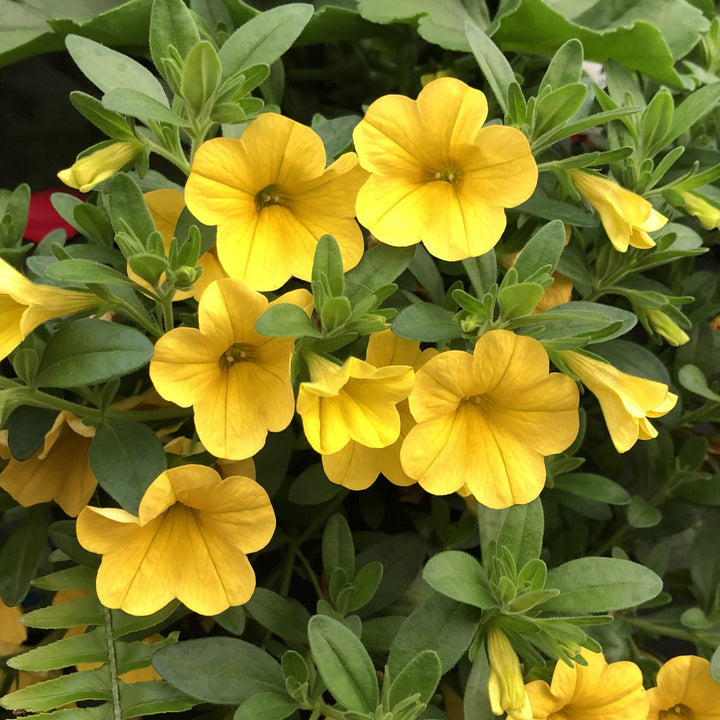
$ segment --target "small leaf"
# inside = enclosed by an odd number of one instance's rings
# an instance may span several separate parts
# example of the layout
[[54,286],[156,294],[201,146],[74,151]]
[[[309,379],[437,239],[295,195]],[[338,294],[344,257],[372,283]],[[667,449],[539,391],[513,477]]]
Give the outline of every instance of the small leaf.
[[437,305],[419,302],[402,309],[393,322],[392,329],[396,335],[411,340],[429,342],[442,342],[462,337],[462,330],[459,324],[455,319],[453,313]]
[[414,657],[400,672],[392,682],[389,697],[389,704],[391,710],[405,699],[419,693],[419,702],[428,703],[434,694],[441,677],[442,672],[440,660],[437,653],[432,650],[424,650]]
[[633,527],[642,528],[647,528],[656,526],[662,519],[662,513],[658,508],[650,505],[640,496],[637,495],[632,497],[628,505],[627,510],[628,523]]
[[301,307],[288,303],[279,303],[269,307],[257,320],[255,326],[256,331],[264,335],[272,337],[298,337],[302,336],[317,337],[323,336],[313,321]]
[[329,690],[337,700],[350,710],[357,712],[372,713],[377,707],[379,696],[376,676],[372,662],[364,647],[355,634],[341,623],[327,616],[318,615],[311,618],[308,628],[310,647],[319,672]]
[[236,711],[232,720],[258,720],[260,717],[263,720],[283,720],[289,716],[298,709],[298,704],[289,697],[273,693],[259,693],[246,700]]
[[491,39],[476,25],[470,21],[466,21],[465,30],[470,47],[498,103],[504,112],[508,113],[508,88],[515,80],[514,72],[504,55]]
[[433,556],[427,563],[423,572],[423,577],[427,583],[437,591],[459,602],[463,602],[478,608],[488,609],[497,605],[486,572],[478,561],[467,553],[456,551],[445,551]]

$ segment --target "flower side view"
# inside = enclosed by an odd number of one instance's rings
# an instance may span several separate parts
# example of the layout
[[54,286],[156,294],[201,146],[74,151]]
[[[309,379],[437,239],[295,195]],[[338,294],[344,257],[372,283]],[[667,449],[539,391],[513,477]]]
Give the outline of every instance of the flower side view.
[[417,423],[410,431],[400,452],[403,469],[431,494],[443,495],[458,491],[464,485],[481,504],[497,509],[530,502],[538,496],[546,481],[545,456],[561,452],[571,445],[579,429],[578,405],[579,397],[576,385],[561,373],[549,373],[549,359],[542,345],[535,339],[503,330],[492,330],[479,337],[472,355],[463,351],[446,351],[430,359],[417,373],[415,386],[409,398],[410,409]]
[[121,509],[86,507],[77,520],[77,539],[89,551],[103,555],[96,583],[99,600],[107,607],[121,609],[133,615],[150,615],[177,598],[193,611],[206,615],[214,615],[249,600],[255,588],[255,574],[246,556],[265,547],[275,531],[275,516],[267,493],[258,483],[241,475],[223,479],[212,468],[198,465],[184,465],[164,471],[148,488],[140,504],[137,517]]
[[573,183],[577,189],[598,212],[604,228],[614,248],[619,252],[626,252],[630,246],[642,249],[647,249],[655,246],[655,242],[647,233],[661,229],[668,222],[667,218],[653,208],[650,202],[638,195],[622,187],[615,182],[598,174],[573,169],[570,174]]
[[[45,436],[43,445],[28,459],[19,461],[11,457],[9,452],[3,452],[7,447],[6,438],[0,437],[0,456],[9,458],[8,464],[0,474],[0,486],[24,507],[55,500],[68,515],[75,517],[87,505],[97,486],[97,480],[91,468],[88,453],[96,429],[84,424],[80,418],[64,410],[58,414],[52,426]],[[7,435],[7,431],[0,431],[0,435]]]
[[490,667],[490,676],[488,690],[492,712],[496,715],[507,713],[507,717],[511,720],[532,720],[532,711],[529,698],[524,685],[518,657],[504,632],[495,624],[491,624],[488,630],[487,641],[487,650]]
[[[370,486],[381,473],[392,483],[399,486],[409,486],[416,482],[403,471],[400,461],[400,451],[403,440],[415,422],[410,413],[407,400],[403,400],[396,405],[400,417],[401,427],[400,433],[396,441],[382,448],[369,447],[351,439],[342,449],[335,453],[322,455],[322,462],[326,475],[331,481],[353,490],[363,490]],[[367,348],[366,361],[377,368],[395,365],[411,366],[415,372],[438,351],[431,348],[421,351],[418,342],[414,342],[395,336],[390,329],[371,335]]]
[[68,186],[79,190],[84,193],[88,192],[105,180],[111,177],[135,159],[143,151],[143,144],[139,141],[124,141],[112,142],[77,160],[72,166],[57,173],[58,178]]
[[396,405],[407,397],[413,385],[414,373],[410,366],[396,365],[379,368],[351,356],[342,366],[315,354],[309,354],[305,357],[310,370],[311,382],[301,382],[297,400],[297,411],[301,415],[305,434],[311,446],[322,455],[339,452],[351,441],[373,448],[383,448],[395,442],[399,436],[402,424]]
[[582,649],[582,656],[587,662],[586,666],[576,663],[571,668],[562,661],[557,662],[550,685],[538,679],[526,685],[533,711],[532,720],[622,720],[647,720],[649,701],[642,684],[642,674],[638,666],[631,662],[624,661],[607,664],[603,654]]
[[[199,329],[183,327],[172,330],[157,341],[150,365],[150,377],[159,395],[183,407],[193,407],[197,434],[207,450],[218,457],[239,460],[250,457],[263,447],[268,431],[279,431],[288,426],[294,414],[294,396],[290,376],[290,365],[294,344],[291,338],[270,338],[255,332],[255,321],[268,307],[267,299],[238,280],[222,279],[211,284],[204,292],[198,310]],[[307,290],[297,290],[284,295],[276,301],[296,304],[309,310],[313,301]]]
[[559,354],[563,362],[598,399],[613,443],[617,451],[621,453],[628,451],[639,440],[651,439],[657,436],[657,431],[647,419],[661,417],[673,409],[678,399],[665,384],[624,373],[608,363],[576,351],[561,351]]
[[11,352],[36,328],[49,320],[98,307],[100,302],[96,297],[87,293],[33,283],[0,257],[0,359],[4,359]]
[[359,166],[355,153],[346,153],[325,169],[326,155],[321,138],[310,128],[278,114],[266,113],[251,122],[240,139],[216,138],[206,142],[197,150],[185,190],[185,201],[191,212],[203,223],[217,226],[217,249],[220,262],[229,276],[242,280],[255,290],[275,290],[293,276],[310,281],[316,242],[325,234],[333,235],[340,247],[345,271],[358,264],[363,251],[362,233],[354,217],[355,196],[367,175]]
[[426,84],[416,100],[398,95],[386,95],[371,104],[364,118],[355,129],[353,136],[360,163],[371,175],[358,194],[356,208],[358,220],[383,243],[396,246],[408,246],[422,241],[430,253],[443,260],[459,260],[481,255],[495,246],[506,226],[505,208],[515,207],[531,197],[537,184],[538,170],[526,137],[518,129],[497,125],[483,127],[488,109],[486,95],[455,78],[443,77]]
[[717,720],[720,716],[720,685],[711,677],[709,660],[695,656],[677,656],[666,662],[660,669],[657,676],[657,686],[647,691],[650,704],[650,710],[646,720]]

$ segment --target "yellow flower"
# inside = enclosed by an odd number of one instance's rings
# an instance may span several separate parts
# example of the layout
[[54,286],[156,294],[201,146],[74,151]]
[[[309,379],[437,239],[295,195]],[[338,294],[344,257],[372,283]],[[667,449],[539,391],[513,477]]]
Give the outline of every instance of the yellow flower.
[[246,555],[264,548],[274,534],[275,518],[267,493],[259,484],[244,476],[232,476],[223,480],[212,468],[198,465],[184,465],[164,471],[148,488],[140,504],[138,518],[121,509],[86,507],[77,519],[77,539],[87,550],[103,555],[96,584],[99,599],[107,607],[121,609],[133,615],[150,615],[177,598],[193,611],[206,615],[216,615],[231,606],[247,603],[254,590],[256,578]]
[[694,193],[682,191],[680,193],[684,201],[684,205],[686,212],[698,218],[703,226],[708,230],[720,227],[720,209],[712,205],[700,196]]
[[573,169],[570,174],[576,188],[599,213],[604,228],[615,249],[620,252],[626,252],[629,246],[644,249],[655,247],[655,242],[647,233],[661,229],[668,222],[667,218],[655,210],[649,202],[640,196],[622,187],[613,181],[596,174]]
[[312,381],[301,383],[297,400],[297,411],[301,415],[305,434],[311,446],[322,455],[340,452],[351,440],[371,448],[383,448],[395,442],[399,437],[401,425],[397,404],[408,396],[413,384],[414,374],[410,366],[396,365],[379,368],[352,356],[341,366],[312,353],[306,357]]
[[492,712],[496,715],[502,715],[506,713],[511,720],[532,720],[532,711],[529,698],[526,692],[518,658],[511,644],[502,630],[495,624],[491,624],[488,630],[487,639],[487,649],[490,666],[490,676],[488,690]]
[[46,321],[99,306],[99,300],[94,296],[86,293],[33,283],[0,257],[0,360],[5,358],[13,350],[36,328]]
[[595,653],[583,648],[582,656],[589,663],[585,666],[576,663],[571,668],[562,661],[557,662],[550,685],[543,681],[537,680],[525,686],[531,702],[534,720],[646,720],[648,711],[648,698],[642,686],[642,673],[635,663],[625,661],[608,664],[602,653]]
[[584,354],[572,351],[562,351],[559,355],[565,364],[598,399],[613,443],[618,452],[623,453],[630,449],[638,440],[654,439],[658,433],[647,418],[661,417],[669,412],[676,404],[678,397],[669,391],[667,385],[621,372],[612,365]]
[[458,491],[465,485],[480,503],[492,508],[505,508],[511,505],[528,503],[538,496],[544,485],[546,475],[544,457],[564,450],[574,441],[579,428],[577,387],[570,379],[558,373],[548,374],[548,355],[538,340],[503,330],[492,330],[479,337],[472,355],[463,351],[446,351],[429,360],[417,373],[415,386],[409,398],[410,409],[417,423],[410,431],[400,452],[404,470],[431,494],[443,495]]
[[58,178],[67,185],[83,192],[87,192],[122,169],[137,157],[143,151],[143,143],[131,140],[114,142],[78,159],[72,166],[57,173]]
[[[166,188],[145,193],[144,197],[157,231],[161,233],[167,254],[175,233],[175,229],[181,214],[185,207],[184,195],[181,191],[170,188]],[[173,297],[173,301],[180,301],[192,296],[199,301],[204,290],[215,280],[228,277],[220,265],[213,247],[200,257],[198,263],[202,268],[202,273],[190,291],[177,291]],[[133,273],[128,265],[127,275],[137,283],[145,287],[149,287],[147,283]]]
[[357,264],[363,252],[362,233],[354,218],[354,203],[358,189],[366,177],[354,153],[346,153],[326,169],[326,156],[321,138],[309,128],[281,115],[267,112],[251,122],[240,139],[215,138],[201,145],[195,156],[185,190],[186,205],[201,222],[218,226],[217,245],[219,260],[228,275],[242,280],[255,290],[279,289],[292,275],[309,281],[317,240],[326,233],[332,235],[340,245],[344,269],[348,270]]
[[[174,329],[159,339],[149,369],[152,382],[161,396],[183,407],[193,406],[197,434],[208,451],[219,457],[235,460],[251,457],[263,447],[268,431],[279,431],[288,426],[294,414],[294,396],[290,376],[290,365],[294,345],[292,339],[267,337],[255,332],[255,321],[268,307],[267,299],[238,280],[224,279],[212,283],[201,297],[198,313],[199,329],[186,327]],[[311,295],[305,290],[297,290],[282,296],[276,302],[293,303],[311,309]]]
[[459,260],[485,253],[497,243],[506,226],[505,208],[517,206],[531,196],[536,186],[538,171],[526,137],[517,129],[498,125],[482,126],[487,116],[487,101],[483,93],[454,78],[445,77],[434,80],[424,87],[415,101],[400,95],[383,96],[370,105],[364,119],[356,127],[353,137],[361,165],[372,174],[358,194],[356,208],[358,220],[381,242],[396,246],[408,246],[422,241],[433,256],[446,260]]
[[[401,425],[399,437],[394,443],[382,448],[368,447],[352,439],[339,452],[322,455],[322,464],[328,479],[353,490],[362,490],[370,486],[381,473],[394,484],[400,486],[407,486],[416,482],[403,471],[400,461],[400,448],[405,437],[415,423],[409,410],[407,400],[403,400],[397,404]],[[371,335],[366,354],[366,361],[377,368],[396,365],[410,366],[416,371],[431,357],[438,353],[432,348],[421,351],[418,343],[403,339],[393,334],[390,329]]]
[[660,669],[657,676],[657,687],[650,689],[647,694],[650,702],[650,710],[646,720],[717,720],[720,716],[720,686],[711,676],[709,663],[706,659],[694,656],[679,656],[669,660]]
[[27,639],[27,628],[19,621],[23,614],[21,606],[7,606],[0,598],[0,656],[7,656],[15,653],[19,651],[21,646]]
[[[84,425],[81,419],[66,411],[58,414],[50,430],[46,433],[43,445],[27,460],[19,461],[11,458],[6,467],[0,474],[0,487],[9,493],[17,502],[26,507],[40,503],[54,501],[69,515],[74,517],[86,506],[97,486],[97,481],[91,469],[88,457],[89,448],[96,428]],[[0,445],[6,445],[6,440],[0,439]]]

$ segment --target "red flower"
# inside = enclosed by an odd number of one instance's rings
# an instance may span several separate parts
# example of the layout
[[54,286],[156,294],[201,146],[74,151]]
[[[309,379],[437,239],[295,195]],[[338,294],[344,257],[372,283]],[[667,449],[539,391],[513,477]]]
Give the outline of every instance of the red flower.
[[51,196],[58,191],[84,199],[84,195],[76,191],[63,188],[53,188],[31,193],[28,222],[24,234],[24,239],[37,244],[51,231],[57,229],[65,230],[67,237],[72,238],[78,234],[77,230],[62,219],[52,205]]

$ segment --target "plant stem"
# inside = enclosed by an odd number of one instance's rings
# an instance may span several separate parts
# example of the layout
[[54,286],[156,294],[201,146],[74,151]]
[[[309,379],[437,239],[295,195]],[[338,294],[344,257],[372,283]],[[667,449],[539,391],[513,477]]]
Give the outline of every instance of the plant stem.
[[117,658],[116,658],[111,611],[107,608],[103,606],[103,613],[105,624],[106,639],[108,650],[113,709],[113,716],[114,720],[122,720],[122,713],[119,694]]

